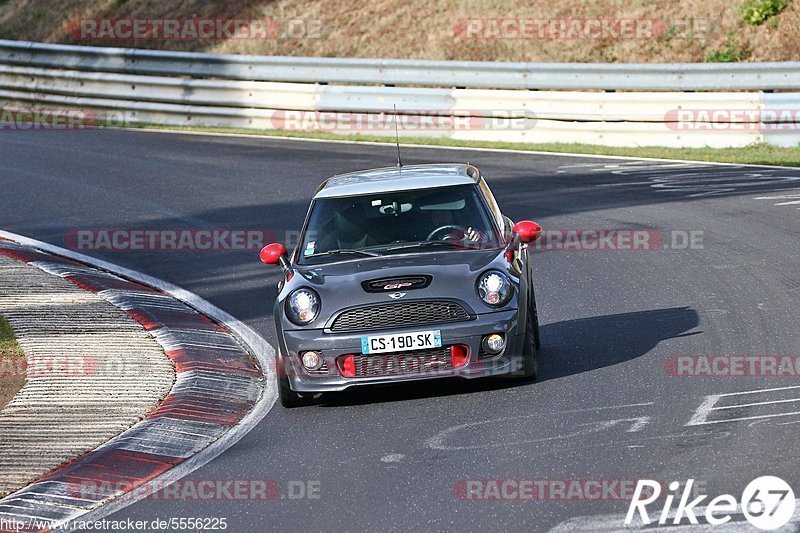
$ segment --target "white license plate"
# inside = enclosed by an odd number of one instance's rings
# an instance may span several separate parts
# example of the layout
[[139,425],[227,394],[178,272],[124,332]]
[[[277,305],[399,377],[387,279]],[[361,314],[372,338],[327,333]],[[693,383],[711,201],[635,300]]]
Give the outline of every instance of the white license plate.
[[442,346],[441,333],[440,330],[429,331],[384,335],[361,337],[362,354],[375,354],[380,353],[409,351],[432,348],[438,348]]

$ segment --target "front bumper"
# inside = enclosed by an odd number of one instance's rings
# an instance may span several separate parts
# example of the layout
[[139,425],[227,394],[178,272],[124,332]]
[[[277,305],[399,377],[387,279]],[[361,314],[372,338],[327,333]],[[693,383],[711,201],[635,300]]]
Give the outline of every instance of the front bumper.
[[[518,371],[521,367],[522,339],[524,332],[518,325],[518,310],[505,310],[477,315],[475,319],[456,323],[351,333],[325,333],[322,329],[302,330],[287,330],[278,335],[280,347],[276,369],[287,376],[292,390],[299,392],[326,392],[341,391],[355,386],[425,380],[448,377],[475,378],[507,374]],[[366,336],[413,332],[426,330],[441,330],[443,346],[461,344],[469,347],[469,359],[466,365],[457,368],[427,371],[413,374],[398,374],[368,377],[344,377],[337,366],[336,359],[345,354],[361,354],[361,337]],[[499,355],[481,357],[480,343],[484,336],[492,333],[503,333],[506,338],[506,346]],[[311,350],[321,353],[328,371],[324,374],[310,373],[301,366],[299,353]]]

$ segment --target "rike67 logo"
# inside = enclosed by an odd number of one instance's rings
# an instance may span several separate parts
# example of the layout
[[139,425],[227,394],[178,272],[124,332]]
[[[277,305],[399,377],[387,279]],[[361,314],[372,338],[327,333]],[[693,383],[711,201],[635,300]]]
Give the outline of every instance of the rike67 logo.
[[[751,525],[762,530],[775,530],[787,524],[793,517],[796,502],[793,490],[783,479],[773,476],[763,476],[751,481],[745,488],[739,501],[731,494],[724,494],[713,498],[705,505],[701,505],[708,496],[700,495],[690,501],[694,479],[688,479],[679,498],[677,493],[681,485],[677,480],[670,483],[662,507],[660,502],[654,506],[653,511],[660,511],[656,520],[659,525],[676,525],[683,523],[699,524],[698,516],[704,518],[706,523],[713,526],[721,526],[731,521],[734,514],[742,514]],[[637,513],[643,525],[650,525],[653,521],[647,506],[657,501],[662,495],[663,484],[653,480],[639,480],[624,522],[626,526],[631,525]],[[671,508],[677,498],[677,507]]]

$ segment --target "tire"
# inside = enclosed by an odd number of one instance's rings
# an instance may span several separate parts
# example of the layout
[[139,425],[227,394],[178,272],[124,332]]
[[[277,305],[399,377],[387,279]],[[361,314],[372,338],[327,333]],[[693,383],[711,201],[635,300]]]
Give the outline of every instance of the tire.
[[538,321],[536,315],[535,308],[529,304],[527,312],[525,333],[523,337],[523,351],[522,349],[523,362],[522,369],[519,375],[522,379],[531,381],[535,380],[537,375],[538,365],[536,338],[538,334]]
[[531,304],[533,319],[533,332],[534,346],[537,351],[541,348],[542,344],[541,343],[539,322],[538,315],[538,311],[536,303],[535,296],[533,293],[533,288],[531,288]]
[[311,405],[313,403],[313,399],[302,395],[290,389],[288,378],[284,376],[277,376],[279,396],[281,405],[285,408],[293,408]]

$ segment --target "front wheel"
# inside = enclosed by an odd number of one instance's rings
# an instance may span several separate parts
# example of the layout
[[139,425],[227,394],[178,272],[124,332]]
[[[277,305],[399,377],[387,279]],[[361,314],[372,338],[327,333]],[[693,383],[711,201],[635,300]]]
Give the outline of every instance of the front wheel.
[[533,317],[533,334],[534,346],[537,351],[542,347],[540,336],[540,331],[538,315],[538,311],[536,303],[535,296],[533,293],[533,288],[531,288],[531,300],[530,309],[532,309],[531,313]]
[[292,408],[310,405],[313,403],[313,399],[296,392],[290,389],[288,377],[284,376],[277,376],[279,397],[281,405],[285,408]]
[[538,326],[538,321],[536,316],[535,307],[529,306],[527,312],[525,335],[523,336],[522,365],[521,378],[535,381],[538,368],[537,348]]

